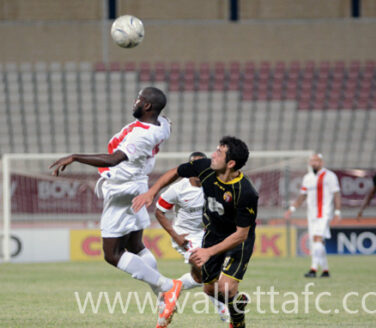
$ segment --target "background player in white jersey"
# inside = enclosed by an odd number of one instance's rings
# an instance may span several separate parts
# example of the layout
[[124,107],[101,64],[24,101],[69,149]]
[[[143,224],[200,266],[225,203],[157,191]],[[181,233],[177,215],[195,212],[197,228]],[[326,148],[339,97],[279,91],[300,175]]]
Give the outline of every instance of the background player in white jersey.
[[329,271],[324,240],[331,237],[329,225],[333,217],[333,203],[334,205],[334,220],[340,220],[340,214],[341,202],[340,189],[338,179],[335,173],[323,167],[323,159],[321,154],[313,154],[308,162],[313,170],[304,176],[299,197],[293,202],[288,211],[285,212],[285,219],[290,218],[292,213],[307,199],[308,232],[310,237],[311,253],[312,260],[311,269],[305,275],[305,277],[315,277],[319,266],[321,266],[322,270],[321,277],[329,277]]
[[[186,273],[178,279],[183,283],[183,289],[189,289],[202,286],[202,278],[201,269],[195,265],[189,261],[192,249],[201,247],[204,231],[203,220],[202,220],[204,201],[205,203],[203,192],[200,181],[198,177],[182,178],[180,181],[168,187],[168,189],[162,193],[158,200],[155,214],[157,219],[164,229],[168,232],[172,239],[172,245],[185,259],[185,263],[191,263],[191,272]],[[229,322],[229,316],[227,308],[224,303],[218,301],[213,297],[209,296],[216,308],[222,321]],[[207,158],[205,154],[201,152],[193,152],[189,157],[189,162],[204,158]],[[172,224],[165,214],[168,211],[173,210],[175,207],[175,217]]]
[[[70,164],[74,162],[78,162],[99,168],[100,178],[97,183],[96,189],[98,196],[105,198],[101,220],[101,231],[103,243],[104,258],[110,264],[140,280],[147,282],[156,293],[165,292],[165,297],[174,305],[183,283],[163,277],[157,270],[157,265],[155,257],[144,245],[142,239],[143,229],[150,225],[150,218],[145,207],[136,213],[131,209],[132,198],[148,190],[148,175],[153,168],[155,160],[154,156],[159,150],[159,145],[170,136],[170,122],[165,118],[159,115],[166,104],[166,97],[162,91],[153,87],[148,87],[140,91],[133,107],[133,116],[137,119],[126,126],[109,141],[108,148],[109,154],[74,154],[60,159],[50,166],[55,168],[52,174],[56,176]],[[171,293],[176,296],[171,299]]]

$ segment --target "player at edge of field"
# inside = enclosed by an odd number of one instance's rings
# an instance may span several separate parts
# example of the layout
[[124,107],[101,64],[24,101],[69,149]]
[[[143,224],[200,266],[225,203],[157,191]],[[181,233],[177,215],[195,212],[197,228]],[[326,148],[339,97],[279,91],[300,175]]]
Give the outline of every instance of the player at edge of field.
[[221,139],[216,150],[209,159],[202,159],[183,164],[166,172],[146,193],[137,197],[133,201],[133,207],[136,212],[145,205],[149,206],[161,188],[165,187],[180,177],[198,177],[201,182],[205,198],[203,221],[205,228],[205,233],[202,243],[202,248],[194,249],[190,258],[195,265],[201,268],[204,285],[204,292],[210,296],[214,296],[219,300],[227,304],[230,315],[230,328],[245,328],[245,307],[249,301],[247,295],[238,292],[238,286],[246,271],[248,263],[252,254],[254,245],[258,198],[258,194],[250,181],[240,170],[248,160],[249,152],[248,148],[244,142],[234,137],[225,136]]
[[325,239],[331,238],[329,225],[333,217],[333,203],[334,205],[334,221],[338,222],[341,218],[341,199],[339,183],[336,174],[328,169],[324,168],[323,156],[320,154],[313,154],[309,160],[309,164],[312,170],[304,176],[301,189],[300,194],[285,213],[285,219],[289,219],[294,211],[307,199],[307,216],[311,255],[312,260],[310,269],[304,276],[308,278],[314,278],[320,265],[323,272],[320,277],[330,277],[325,245]]
[[150,225],[150,219],[145,206],[136,214],[131,207],[133,198],[138,195],[147,191],[148,187],[148,175],[153,169],[156,155],[162,142],[169,138],[171,127],[170,121],[160,115],[167,102],[165,94],[159,89],[152,87],[148,87],[141,90],[133,106],[133,115],[137,120],[127,125],[111,139],[108,145],[108,154],[75,154],[59,159],[49,167],[54,168],[53,175],[58,176],[70,163],[77,162],[97,167],[101,177],[96,184],[96,192],[99,197],[104,199],[101,220],[101,232],[103,243],[104,258],[108,263],[129,274],[134,278],[148,283],[156,294],[164,293],[164,301],[165,307],[162,312],[166,320],[171,316],[183,282],[165,277],[158,272],[156,259],[153,255],[144,245],[142,240],[143,230]]
[[[182,289],[185,290],[202,286],[202,279],[201,270],[190,261],[191,250],[195,248],[201,247],[202,240],[204,235],[204,229],[202,221],[203,208],[204,204],[204,197],[200,181],[198,177],[182,178],[180,181],[173,184],[161,194],[156,205],[155,215],[158,221],[161,225],[171,236],[173,248],[177,250],[184,258],[186,263],[191,263],[191,271],[186,273],[181,277],[177,279],[182,281],[183,285]],[[215,307],[222,321],[229,322],[229,314],[226,305],[213,297],[209,296]],[[190,155],[188,161],[190,162],[207,157],[204,153],[196,151]],[[175,217],[172,224],[164,213],[175,209]]]
[[376,193],[376,174],[374,174],[373,179],[373,186],[369,191],[365,197],[360,209],[357,215],[357,219],[359,219],[363,216],[363,212],[365,209],[369,204]]

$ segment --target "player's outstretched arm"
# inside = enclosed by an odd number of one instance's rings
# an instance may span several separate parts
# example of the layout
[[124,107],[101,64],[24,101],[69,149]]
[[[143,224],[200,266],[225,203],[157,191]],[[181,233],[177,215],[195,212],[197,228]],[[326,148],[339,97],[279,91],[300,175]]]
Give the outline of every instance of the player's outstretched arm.
[[371,200],[376,193],[376,186],[375,185],[369,192],[364,200],[364,201],[358,213],[357,217],[358,219],[362,217],[364,209],[368,206]]
[[58,176],[60,172],[64,171],[67,166],[74,162],[78,162],[96,167],[111,167],[116,165],[123,161],[128,159],[125,153],[119,150],[111,154],[93,154],[89,155],[83,154],[74,154],[61,158],[52,164],[48,169],[54,168],[53,175]]
[[306,194],[300,194],[297,199],[296,199],[285,213],[284,217],[286,218],[284,219],[289,219],[294,211],[299,207],[301,206],[301,205],[305,200],[307,196]]
[[168,171],[158,179],[155,183],[146,193],[142,194],[139,195],[134,198],[132,202],[132,207],[135,212],[138,212],[144,205],[147,207],[151,205],[155,197],[161,189],[174,182],[179,176],[177,171],[177,167]]
[[334,193],[334,209],[335,207],[334,216],[334,222],[339,222],[341,219],[341,195],[339,191]]
[[171,237],[179,246],[185,248],[189,241],[184,238],[189,234],[178,234],[174,229],[170,221],[161,210],[157,209],[156,208],[155,215],[158,221],[161,225],[168,233]]

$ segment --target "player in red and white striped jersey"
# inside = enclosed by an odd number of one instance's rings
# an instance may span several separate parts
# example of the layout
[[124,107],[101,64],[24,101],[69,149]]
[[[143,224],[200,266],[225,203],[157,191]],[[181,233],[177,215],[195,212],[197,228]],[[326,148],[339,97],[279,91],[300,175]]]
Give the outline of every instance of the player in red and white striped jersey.
[[310,271],[304,275],[307,277],[315,277],[319,266],[323,269],[321,277],[329,277],[329,272],[324,240],[331,237],[329,226],[330,222],[333,218],[333,209],[335,220],[339,220],[341,214],[340,210],[341,206],[341,202],[340,189],[338,179],[335,173],[323,167],[323,159],[321,154],[313,154],[310,159],[309,164],[313,170],[304,176],[299,197],[293,202],[289,209],[285,214],[286,219],[290,218],[291,214],[307,199],[308,230],[310,238],[312,263]]
[[101,230],[103,242],[104,257],[107,262],[125,272],[130,274],[135,278],[147,282],[156,293],[172,290],[177,299],[182,283],[179,281],[174,281],[163,276],[157,271],[157,265],[155,257],[144,245],[142,241],[143,229],[150,225],[150,218],[145,207],[136,213],[131,209],[132,199],[136,196],[148,190],[148,175],[154,167],[155,156],[159,149],[159,145],[170,136],[170,123],[168,119],[159,115],[166,104],[166,97],[162,91],[151,86],[141,90],[133,106],[133,115],[137,120],[126,126],[110,140],[108,147],[108,154],[95,154],[91,155],[75,154],[60,159],[50,166],[54,168],[53,175],[58,175],[68,165],[74,162],[78,162],[99,168],[100,178],[96,187],[97,194],[104,199],[103,213],[101,219]]

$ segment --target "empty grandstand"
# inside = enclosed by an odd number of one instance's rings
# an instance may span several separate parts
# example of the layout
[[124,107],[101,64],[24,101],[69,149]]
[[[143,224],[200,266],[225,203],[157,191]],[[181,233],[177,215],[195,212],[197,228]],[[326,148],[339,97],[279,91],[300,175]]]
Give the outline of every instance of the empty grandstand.
[[328,166],[345,168],[371,168],[376,158],[376,148],[374,144],[376,120],[376,61],[353,61],[347,64],[343,61],[329,62],[258,62],[221,62],[211,63],[177,62],[139,63],[127,62],[99,63],[93,64],[89,62],[3,64],[0,71],[0,105],[5,114],[0,117],[0,142],[1,152],[49,153],[54,152],[99,152],[105,150],[106,141],[130,119],[133,100],[139,89],[149,85],[154,85],[167,92],[169,102],[166,113],[174,123],[174,129],[179,132],[165,144],[164,151],[189,151],[199,146],[203,149],[212,149],[222,134],[236,134],[251,143],[254,150],[290,150],[313,149],[326,153]]

